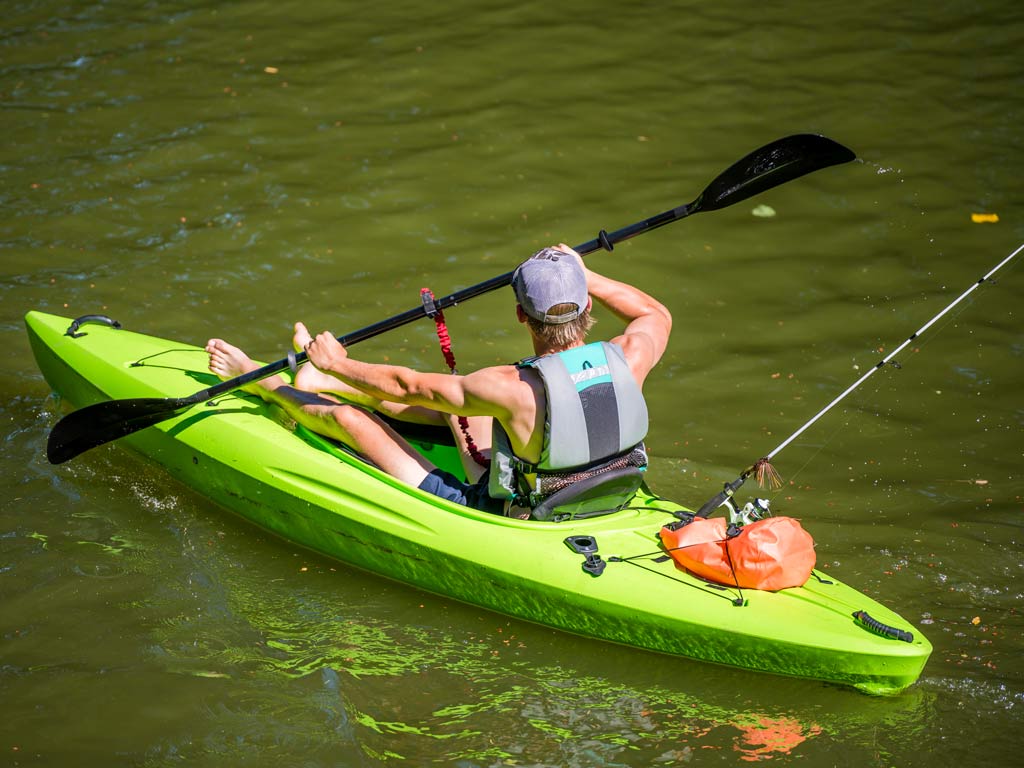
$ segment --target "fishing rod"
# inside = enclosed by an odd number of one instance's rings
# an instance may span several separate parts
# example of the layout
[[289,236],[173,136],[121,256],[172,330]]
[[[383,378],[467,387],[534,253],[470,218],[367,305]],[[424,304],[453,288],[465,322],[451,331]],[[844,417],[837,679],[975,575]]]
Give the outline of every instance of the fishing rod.
[[773,458],[867,380],[871,375],[891,361],[895,367],[901,367],[893,358],[990,278],[998,271],[1024,250],[1024,244],[1022,244],[910,336],[901,344],[872,367],[856,381],[775,448],[741,473],[739,477],[731,483],[725,483],[722,491],[708,501],[698,510],[697,515],[705,518],[721,505],[731,506],[731,498],[751,474],[755,474],[759,484],[763,486],[767,484],[774,488],[781,488],[781,480],[770,462]]

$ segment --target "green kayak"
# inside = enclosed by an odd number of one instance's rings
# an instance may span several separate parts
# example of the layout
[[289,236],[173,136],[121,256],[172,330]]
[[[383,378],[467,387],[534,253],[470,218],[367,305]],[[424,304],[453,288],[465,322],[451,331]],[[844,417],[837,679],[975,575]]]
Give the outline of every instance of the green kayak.
[[[831,576],[815,570],[805,586],[774,592],[729,588],[703,581],[680,568],[659,548],[658,531],[685,508],[642,489],[624,510],[599,517],[561,522],[524,521],[486,514],[441,500],[395,480],[327,440],[283,423],[279,413],[257,398],[234,392],[125,437],[119,442],[163,466],[174,477],[236,513],[287,540],[343,562],[445,597],[573,633],[654,651],[760,671],[848,685],[873,694],[896,693],[917,681],[932,645],[902,617]],[[70,335],[71,319],[30,311],[25,320],[35,358],[50,387],[76,408],[111,399],[184,397],[217,381],[206,369],[206,356],[201,348],[89,322]],[[441,439],[420,436],[413,443],[439,466],[459,473],[455,451]]]

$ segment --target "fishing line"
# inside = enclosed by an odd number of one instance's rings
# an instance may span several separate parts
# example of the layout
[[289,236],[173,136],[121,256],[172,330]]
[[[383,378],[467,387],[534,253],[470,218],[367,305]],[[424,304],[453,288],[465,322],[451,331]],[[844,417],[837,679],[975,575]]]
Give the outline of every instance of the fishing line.
[[[828,447],[838,434],[848,427],[853,416],[847,409],[844,421],[836,426],[795,472],[788,474],[789,485],[794,485],[796,480],[809,465],[814,462],[818,455]],[[969,305],[965,304],[954,313],[945,319],[941,326],[937,327],[934,336],[923,341],[914,351],[916,353],[934,341],[939,333],[958,318],[968,309]],[[773,499],[782,492],[782,488],[776,494],[770,495]],[[881,384],[875,391],[876,395],[880,390]],[[877,350],[881,353],[885,348]],[[894,361],[893,365],[898,365]]]
[[[774,485],[779,477],[770,463],[773,458],[861,385],[872,375],[891,361],[901,352],[959,304],[1003,267],[1024,250],[1023,243],[979,279],[871,368],[775,448],[748,468],[733,483],[726,483],[722,491],[703,505],[697,514],[705,518],[717,507],[729,501],[736,491],[752,473],[756,473],[759,483],[765,479]],[[898,362],[894,362],[895,367],[901,367]]]

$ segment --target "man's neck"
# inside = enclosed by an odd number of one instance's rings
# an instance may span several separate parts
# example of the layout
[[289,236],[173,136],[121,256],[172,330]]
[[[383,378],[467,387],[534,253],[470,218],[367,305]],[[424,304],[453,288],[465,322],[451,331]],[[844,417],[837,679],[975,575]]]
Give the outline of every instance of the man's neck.
[[547,345],[537,338],[533,338],[533,344],[535,355],[539,357],[554,354],[578,347],[582,346],[586,343],[581,339],[567,346],[561,346]]

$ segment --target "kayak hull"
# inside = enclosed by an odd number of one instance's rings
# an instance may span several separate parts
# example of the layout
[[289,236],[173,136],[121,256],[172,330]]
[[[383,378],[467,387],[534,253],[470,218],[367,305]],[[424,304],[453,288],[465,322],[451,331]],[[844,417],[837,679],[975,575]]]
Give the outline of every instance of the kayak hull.
[[[869,693],[892,694],[916,682],[932,648],[925,637],[900,616],[829,575],[816,571],[805,586],[774,593],[712,586],[677,567],[659,548],[657,532],[685,508],[641,490],[625,510],[601,517],[557,523],[509,519],[455,505],[402,484],[325,439],[284,423],[280,412],[255,397],[236,393],[199,405],[117,442],[160,464],[178,480],[275,535],[339,561],[439,595],[576,634],[649,650],[761,671],[849,685]],[[71,319],[30,311],[25,322],[39,368],[54,391],[76,408],[111,399],[185,397],[215,382],[201,348],[100,325],[85,325],[81,337],[66,336]],[[585,557],[565,544],[572,535],[592,538],[606,567],[597,577],[583,568]],[[911,643],[873,633],[852,616],[862,610],[882,624],[914,633]],[[415,445],[440,466],[457,471],[457,459],[449,446],[421,441]]]

